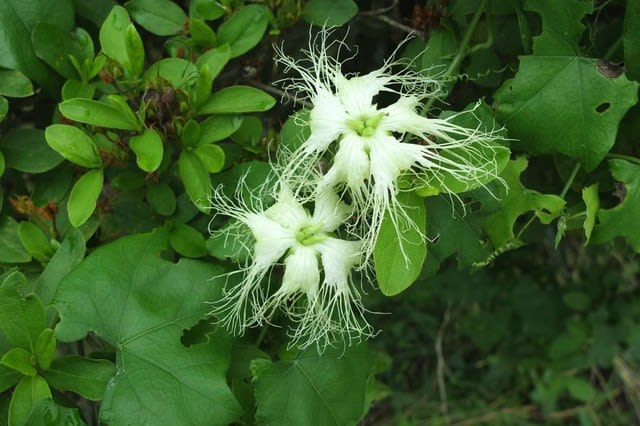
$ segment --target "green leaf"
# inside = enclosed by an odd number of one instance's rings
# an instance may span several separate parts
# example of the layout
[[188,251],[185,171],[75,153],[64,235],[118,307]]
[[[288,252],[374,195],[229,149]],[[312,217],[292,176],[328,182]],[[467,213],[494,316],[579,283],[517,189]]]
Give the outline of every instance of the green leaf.
[[119,6],[115,6],[102,25],[99,36],[101,46],[104,53],[109,57],[117,62],[125,69],[127,77],[132,78],[136,78],[142,73],[144,64],[144,49],[140,36],[131,22],[127,10],[123,7]]
[[196,65],[200,70],[205,65],[209,65],[209,70],[212,80],[216,78],[228,62],[231,57],[231,49],[227,43],[209,50],[202,54],[196,61]]
[[97,249],[61,282],[54,304],[60,312],[61,321],[55,329],[59,340],[69,342],[83,338],[88,332],[93,332],[117,350],[116,359],[117,373],[109,383],[102,402],[101,420],[108,424],[183,424],[186,418],[194,425],[227,425],[240,416],[240,411],[226,383],[225,373],[229,360],[229,342],[217,340],[209,344],[197,344],[186,348],[180,341],[183,331],[192,327],[208,312],[209,306],[202,302],[217,300],[224,278],[210,279],[223,273],[222,269],[209,263],[181,258],[176,264],[163,260],[159,255],[168,245],[168,230],[160,229],[153,233],[125,237]]
[[581,21],[585,15],[592,13],[593,5],[593,0],[564,0],[560,2],[553,0],[525,0],[525,10],[533,11],[541,15],[542,21],[542,33],[533,40],[533,54],[540,56],[579,56],[578,43],[585,28]]
[[48,305],[51,301],[61,280],[81,262],[84,257],[86,249],[85,240],[81,231],[72,227],[67,233],[65,238],[58,249],[36,281],[35,290],[43,304]]
[[217,173],[221,171],[225,163],[225,154],[223,150],[218,145],[212,144],[204,144],[196,147],[193,151],[200,159],[209,173]]
[[9,108],[9,104],[6,98],[5,97],[0,95],[0,122],[2,122],[5,118],[8,113]]
[[596,218],[600,207],[600,201],[598,195],[598,191],[599,187],[598,182],[582,190],[582,197],[586,207],[585,211],[586,215],[583,225],[585,236],[585,245],[589,243],[590,238],[596,222]]
[[206,101],[210,95],[212,86],[213,80],[208,63],[199,68],[199,76],[190,93],[190,100],[194,108],[196,108]]
[[[3,176],[6,168],[6,163],[4,154],[0,150],[0,178]],[[0,211],[1,209],[1,203],[0,205]]]
[[131,125],[135,125],[138,130],[142,128],[142,125],[140,124],[140,120],[136,113],[134,113],[129,103],[129,99],[123,95],[109,94],[107,98],[108,103],[114,107],[115,109],[119,110],[123,117],[127,119]]
[[68,100],[74,98],[82,98],[91,99],[95,93],[96,86],[92,84],[86,84],[78,80],[71,79],[66,81],[62,88],[62,100]]
[[214,20],[219,18],[225,15],[225,11],[224,7],[214,0],[192,0],[189,5],[189,12],[190,16],[207,20]]
[[0,364],[0,392],[3,392],[12,387],[24,376],[17,371],[4,366]]
[[11,217],[6,215],[0,215],[0,263],[26,263],[31,261],[31,256],[24,247],[19,237],[19,225],[17,221]]
[[163,183],[148,185],[145,196],[148,202],[156,212],[164,216],[170,216],[175,212],[176,206],[176,197],[174,192],[168,184]]
[[[404,207],[407,217],[398,217],[399,223],[395,224],[390,216],[386,214],[383,220],[374,249],[374,261],[377,281],[382,293],[387,296],[392,296],[398,294],[413,284],[420,274],[427,252],[423,237],[426,229],[426,211],[424,205],[424,200],[413,192],[403,192],[398,194],[398,201]],[[398,235],[398,230],[402,231],[402,235]],[[412,223],[405,223],[408,219]]]
[[633,0],[627,0],[626,6],[623,29],[624,62],[627,76],[636,81],[640,81],[640,45],[637,40],[640,40],[640,2]]
[[78,122],[100,127],[125,130],[140,130],[141,125],[132,110],[130,115],[126,111],[122,111],[118,105],[106,103],[90,99],[79,98],[75,98],[62,102],[59,106],[60,112],[65,116],[70,119]]
[[597,60],[575,57],[550,57],[522,56],[520,60],[520,68],[514,79],[505,82],[495,94],[497,119],[507,126],[510,136],[520,140],[518,146],[534,153],[560,152],[578,161],[589,171],[594,169],[613,146],[620,121],[630,107],[637,102],[638,83],[629,81],[625,76],[610,78],[599,70]]
[[263,121],[254,116],[248,116],[243,119],[242,126],[232,135],[232,139],[237,143],[241,145],[246,149],[253,152],[259,152],[261,148],[258,145],[262,138],[263,132]]
[[0,34],[0,67],[18,70],[31,79],[37,81],[48,92],[51,97],[57,97],[59,87],[61,83],[57,77],[46,64],[36,57],[31,42],[31,32],[37,23],[50,23],[56,25],[64,31],[71,31],[74,26],[74,8],[71,0],[62,0],[53,2],[48,0],[0,0],[0,26],[3,30]]
[[159,133],[153,129],[145,129],[144,133],[141,135],[134,136],[129,139],[129,146],[135,154],[138,167],[145,172],[150,173],[156,170],[161,164],[163,156],[163,142]]
[[193,81],[194,77],[198,76],[198,68],[192,63],[184,59],[178,58],[165,58],[151,65],[144,74],[144,79],[148,81],[157,82],[156,84],[161,84],[162,80],[165,80],[169,82],[173,88],[181,88],[188,82]]
[[212,94],[198,111],[198,115],[211,114],[225,114],[236,113],[259,112],[270,110],[275,105],[276,101],[273,97],[261,90],[248,86],[237,85],[224,88]]
[[458,48],[458,44],[454,32],[447,28],[442,27],[433,30],[430,35],[422,56],[421,65],[421,70],[431,70],[436,73],[445,71],[451,62]]
[[368,380],[372,364],[370,356],[364,344],[349,348],[331,348],[320,356],[315,348],[305,351],[292,360],[285,360],[274,363],[264,359],[255,360],[251,366],[254,377],[255,392],[257,404],[256,420],[258,424],[267,424],[272,426],[307,425],[333,425],[340,426],[357,423],[363,413]]
[[[422,179],[428,182],[427,186],[416,188],[419,195],[427,196],[442,192],[447,193],[463,193],[481,187],[485,187],[489,182],[493,181],[506,166],[510,157],[510,149],[498,138],[506,138],[506,133],[503,129],[496,131],[497,125],[491,114],[489,107],[483,103],[481,104],[472,103],[461,113],[455,113],[451,111],[444,111],[439,118],[449,119],[451,123],[467,128],[494,135],[490,138],[476,140],[472,143],[466,142],[457,147],[439,150],[439,155],[453,163],[463,163],[467,169],[465,179],[460,178],[460,172],[452,173],[436,168],[434,170],[424,169]],[[439,140],[436,138],[434,145],[436,151]]]
[[592,243],[602,243],[611,240],[616,237],[623,237],[626,241],[636,252],[640,253],[640,233],[637,231],[638,221],[640,217],[640,165],[623,160],[614,159],[609,161],[609,168],[613,177],[624,185],[624,195],[622,201],[616,206],[610,209],[600,209],[597,215],[600,223],[595,229],[592,238]]
[[188,195],[192,201],[201,211],[206,212],[210,208],[208,199],[211,192],[211,181],[205,165],[195,153],[187,151],[183,151],[178,160],[178,167],[179,173]]
[[24,348],[31,352],[35,351],[35,345],[39,336],[46,327],[45,311],[41,303],[36,296],[31,294],[26,296],[21,296],[21,287],[27,286],[25,276],[15,271],[7,277],[0,286],[0,328],[10,342],[12,346]]
[[34,91],[31,81],[22,73],[16,70],[0,70],[0,95],[19,98],[26,97],[32,95]]
[[86,424],[81,418],[78,409],[66,407],[58,404],[52,400],[48,399],[43,399],[34,404],[30,415],[24,426],[56,426],[60,425],[69,426],[85,426]]
[[218,44],[229,44],[232,58],[242,55],[248,51],[260,42],[269,22],[267,8],[261,5],[249,5],[243,7],[220,26],[218,30]]
[[189,21],[189,31],[191,35],[191,40],[195,45],[200,46],[204,48],[208,48],[212,47],[216,44],[217,36],[213,30],[204,20],[196,18],[191,18]]
[[51,386],[59,390],[74,392],[89,400],[98,401],[102,399],[108,383],[116,373],[116,369],[113,363],[107,360],[101,359],[90,359],[78,356],[67,356],[54,360],[49,369],[43,373],[43,376]]
[[353,0],[311,0],[305,4],[302,13],[302,18],[307,22],[315,25],[328,27],[335,26],[341,26],[350,20],[358,11],[358,6]]
[[463,180],[455,174],[440,170],[426,170],[424,174],[428,176],[429,186],[416,188],[417,193],[423,196],[427,196],[436,193],[463,193],[484,186],[495,179],[506,166],[510,157],[510,149],[498,142],[488,141],[478,141],[477,143],[458,148],[443,150],[440,154],[442,158],[446,158],[452,161],[458,161],[468,165],[469,169],[467,179]]
[[86,168],[90,168],[101,167],[102,161],[95,143],[85,132],[78,128],[73,126],[61,124],[53,124],[46,128],[45,135],[46,141],[48,145],[69,161]]
[[441,263],[448,257],[455,254],[460,265],[468,267],[487,258],[491,252],[483,242],[480,220],[475,214],[469,212],[465,214],[456,210],[447,196],[426,197],[426,209],[429,215],[428,251],[429,255],[426,265],[430,267],[430,272],[435,272]]
[[[243,234],[236,232],[229,234],[229,227],[239,225],[232,220],[225,226],[213,232],[211,237],[206,242],[206,247],[208,254],[223,261],[228,260],[238,263],[242,263],[250,259],[251,253],[249,248],[252,242],[252,237],[250,231]],[[233,238],[229,238],[229,235],[233,235]]]
[[306,109],[302,109],[289,117],[281,128],[280,137],[280,145],[286,148],[289,152],[293,152],[301,146],[309,137],[311,133],[310,127],[308,126],[310,110]]
[[71,61],[69,56],[74,56],[82,64],[86,60],[92,60],[94,55],[94,49],[91,37],[87,32],[80,28],[76,28],[74,32],[70,32],[62,29],[55,24],[45,23],[38,23],[34,28],[31,36],[34,48],[35,54],[60,74],[67,79],[74,79],[81,77]]
[[191,226],[185,224],[177,223],[171,233],[169,239],[171,247],[179,254],[185,257],[194,258],[203,257],[207,252],[205,246],[205,239],[201,233]]
[[4,354],[0,360],[0,363],[26,376],[34,376],[38,373],[31,361],[32,353],[24,348],[13,348]]
[[12,129],[0,139],[0,147],[5,157],[7,167],[23,172],[30,173],[42,173],[51,170],[61,163],[64,159],[48,145],[45,136],[45,132],[39,129]]
[[588,309],[591,303],[591,299],[588,294],[580,291],[572,291],[565,293],[562,297],[563,302],[569,307],[574,310],[579,311],[584,311]]
[[190,118],[185,124],[182,129],[180,136],[181,142],[184,147],[194,146],[198,143],[200,136],[200,126],[198,122]]
[[93,23],[96,27],[100,27],[106,19],[114,6],[117,4],[114,0],[73,0],[77,15]]
[[168,36],[177,34],[182,31],[184,22],[186,21],[187,17],[183,10],[175,3],[169,0],[132,0],[126,3],[126,7],[134,20],[147,30],[154,34],[161,36]]
[[567,324],[567,330],[566,330],[555,338],[548,347],[547,351],[548,355],[551,359],[558,359],[566,357],[581,351],[583,347],[588,340],[589,336],[588,332],[583,324],[577,321],[572,321]]
[[210,117],[200,123],[200,139],[198,144],[206,144],[222,140],[230,136],[239,129],[243,121],[243,117],[236,115],[219,115]]
[[520,176],[529,163],[525,157],[520,157],[509,162],[501,175],[505,182],[508,189],[501,187],[495,195],[502,202],[499,210],[488,217],[485,222],[484,227],[492,242],[497,249],[509,244],[513,244],[520,240],[516,238],[513,228],[517,220],[522,214],[532,211],[544,223],[548,223],[559,215],[565,204],[564,200],[556,195],[544,194],[525,188],[520,181]]
[[9,426],[24,426],[29,417],[34,406],[41,400],[48,399],[52,397],[50,389],[46,381],[40,376],[37,375],[32,377],[27,376],[21,379],[14,391],[10,402],[8,422]]
[[54,251],[49,240],[41,229],[33,223],[24,221],[19,224],[19,236],[22,243],[33,258],[40,262],[44,263],[48,261],[54,253]]
[[69,220],[72,226],[77,228],[86,222],[95,210],[98,198],[102,190],[104,177],[102,169],[92,169],[83,175],[74,185],[71,191],[67,206]]
[[35,351],[34,351],[41,369],[48,370],[55,356],[56,346],[56,341],[53,330],[51,328],[47,328],[42,331],[36,342]]

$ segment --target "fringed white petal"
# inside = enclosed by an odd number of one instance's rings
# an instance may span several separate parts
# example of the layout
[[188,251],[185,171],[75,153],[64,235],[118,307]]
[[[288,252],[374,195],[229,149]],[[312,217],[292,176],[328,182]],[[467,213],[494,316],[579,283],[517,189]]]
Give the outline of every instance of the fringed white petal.
[[345,222],[352,214],[352,208],[340,200],[339,198],[333,189],[328,188],[316,194],[316,199],[312,222],[318,224],[322,224],[322,231],[327,232],[332,232]]
[[278,197],[277,202],[270,207],[265,211],[265,215],[281,226],[295,231],[302,226],[306,225],[309,221],[310,217],[308,213],[292,193],[287,185],[282,185]]
[[344,181],[351,190],[358,191],[364,184],[366,179],[368,179],[371,173],[370,161],[366,150],[364,138],[353,134],[347,134],[340,142],[339,148],[334,158],[333,165],[323,180],[337,184]]
[[260,267],[270,266],[276,263],[295,242],[295,233],[267,217],[264,213],[254,213],[247,216],[246,222],[250,229],[256,241],[254,246],[252,258],[254,263]]
[[281,288],[287,293],[292,294],[298,291],[306,294],[308,298],[313,299],[317,293],[320,280],[320,275],[316,249],[312,247],[299,246],[292,249],[292,253],[287,256],[284,263],[285,269]]
[[374,101],[374,97],[385,88],[388,80],[380,70],[377,70],[364,75],[347,78],[340,74],[335,78],[334,82],[337,94],[344,108],[351,116],[356,117],[369,113],[373,109],[375,112]]
[[309,125],[311,132],[311,136],[304,144],[314,151],[319,151],[323,152],[343,133],[349,129],[346,124],[347,118],[344,105],[338,97],[327,89],[320,88],[313,98],[313,108],[310,112]]
[[360,295],[351,280],[351,269],[359,262],[361,254],[360,249],[361,243],[357,241],[344,241],[333,238],[329,238],[315,246],[321,255],[325,276],[318,295],[314,300],[310,300],[307,309],[296,316],[298,325],[290,335],[292,339],[291,345],[296,345],[304,348],[315,344],[320,352],[340,339],[346,344],[372,336],[373,330],[364,317],[365,310],[362,304]]
[[343,289],[348,286],[352,268],[358,264],[361,260],[362,241],[348,241],[330,237],[318,244],[315,248],[320,252],[324,271],[324,284],[330,285],[338,289]]

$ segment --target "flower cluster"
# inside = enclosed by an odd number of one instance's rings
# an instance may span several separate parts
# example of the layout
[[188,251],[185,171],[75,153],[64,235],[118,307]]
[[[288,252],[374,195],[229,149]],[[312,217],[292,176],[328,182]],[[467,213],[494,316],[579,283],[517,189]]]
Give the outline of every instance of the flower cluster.
[[[342,41],[328,42],[330,31],[322,30],[310,43],[301,60],[295,60],[276,48],[277,61],[298,75],[282,82],[288,93],[311,104],[307,124],[311,134],[294,152],[283,152],[274,168],[277,172],[276,201],[272,206],[234,204],[217,189],[212,198],[215,209],[235,219],[237,224],[247,228],[255,240],[248,263],[241,268],[241,283],[229,287],[214,312],[230,330],[241,333],[247,326],[268,322],[277,310],[284,312],[295,323],[291,330],[292,344],[301,347],[316,343],[320,349],[344,335],[349,339],[372,335],[372,330],[363,315],[365,311],[353,275],[366,278],[376,240],[385,217],[389,218],[402,242],[402,232],[420,232],[396,197],[400,191],[435,187],[437,191],[452,193],[482,185],[496,178],[499,172],[497,133],[457,124],[458,114],[443,118],[427,118],[418,113],[422,100],[439,95],[437,81],[418,72],[411,71],[409,65],[390,59],[379,69],[364,75],[344,75],[341,70],[341,63],[329,55],[328,50],[345,47]],[[274,278],[268,276],[277,264],[284,268],[280,286],[272,289]],[[385,93],[395,97],[396,101],[381,108],[377,103],[377,96]],[[319,172],[321,159],[330,167],[324,172]],[[304,206],[314,206],[312,214]],[[411,183],[403,187],[400,180]]]

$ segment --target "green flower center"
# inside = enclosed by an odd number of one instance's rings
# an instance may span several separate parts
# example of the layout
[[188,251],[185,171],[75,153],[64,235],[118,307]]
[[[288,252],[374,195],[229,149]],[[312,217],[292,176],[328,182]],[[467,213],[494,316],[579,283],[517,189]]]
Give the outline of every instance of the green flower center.
[[372,117],[362,117],[359,119],[351,119],[347,121],[347,125],[352,129],[360,136],[365,137],[369,137],[373,135],[377,127],[381,120],[385,116],[384,112],[381,112],[376,115]]
[[305,246],[310,246],[323,241],[327,238],[326,234],[324,232],[320,232],[323,226],[322,224],[315,224],[306,226],[297,231],[295,235],[298,242]]

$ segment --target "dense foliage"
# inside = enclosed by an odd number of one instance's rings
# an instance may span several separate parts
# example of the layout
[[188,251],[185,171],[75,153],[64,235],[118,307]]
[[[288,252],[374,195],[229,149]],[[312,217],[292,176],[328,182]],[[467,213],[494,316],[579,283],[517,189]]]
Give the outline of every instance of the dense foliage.
[[[533,424],[628,425],[640,418],[640,314],[638,254],[640,250],[640,2],[633,0],[430,0],[409,2],[333,0],[129,0],[0,0],[0,425],[150,424],[190,425],[231,424],[308,425],[383,424]],[[315,185],[333,174],[341,191],[332,210],[346,212],[334,223],[307,224],[291,233],[293,242],[271,255],[273,227],[286,227],[291,211],[311,222],[322,215]],[[323,95],[344,102],[344,126],[325,142],[340,142],[339,148],[305,149],[340,111],[320,103]],[[391,150],[376,154],[371,135],[420,154],[412,162]],[[364,103],[372,115],[350,116],[348,104]],[[378,198],[361,196],[386,181]],[[347,142],[363,145],[347,155],[340,152]],[[310,257],[309,269],[301,266],[302,247]],[[359,181],[348,174],[361,169],[368,171]],[[382,80],[379,88],[355,84]],[[293,196],[282,189],[296,181]],[[314,305],[317,285],[323,300]]]

